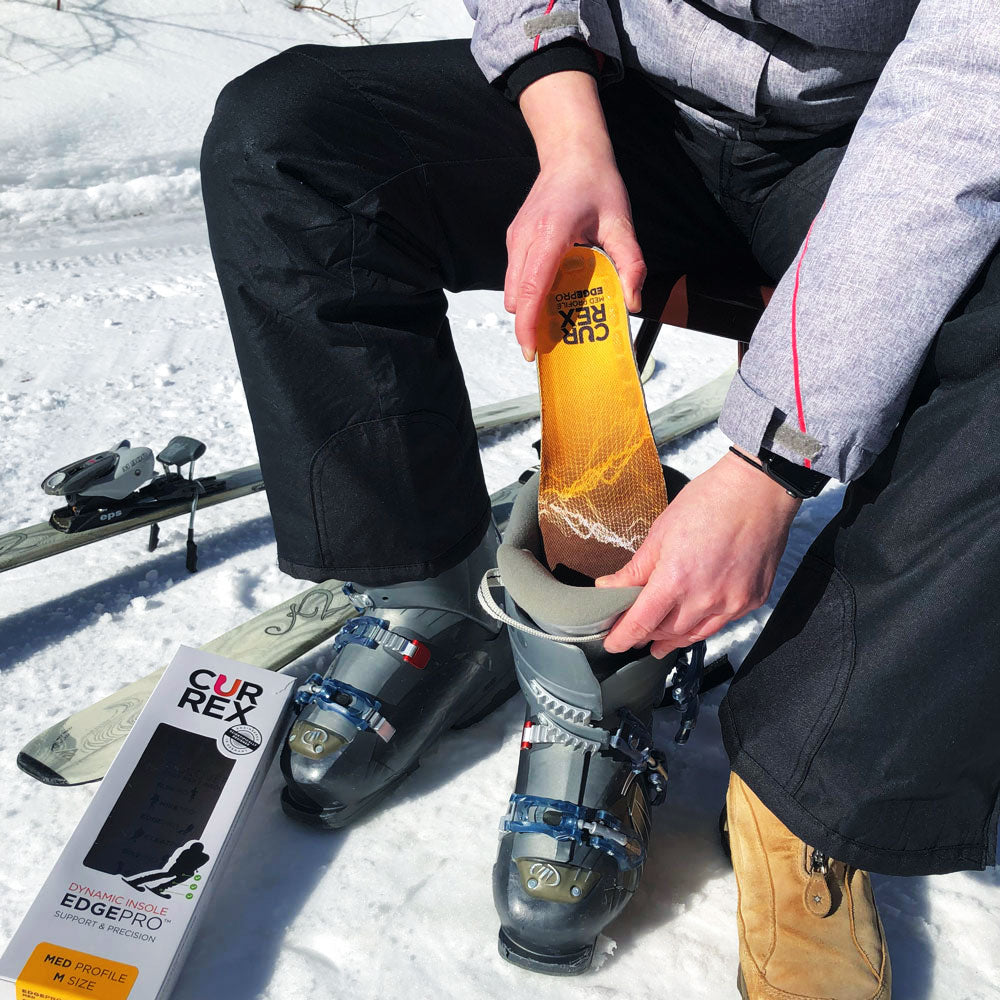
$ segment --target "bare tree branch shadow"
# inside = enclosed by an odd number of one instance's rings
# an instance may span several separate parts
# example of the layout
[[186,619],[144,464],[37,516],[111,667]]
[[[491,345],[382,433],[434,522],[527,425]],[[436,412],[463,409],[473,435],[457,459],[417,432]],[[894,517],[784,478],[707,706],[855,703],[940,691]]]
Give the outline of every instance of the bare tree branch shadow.
[[[280,50],[273,36],[237,30],[228,31],[155,17],[145,17],[111,8],[111,0],[75,0],[57,13],[54,6],[46,8],[31,0],[6,0],[5,10],[0,19],[0,79],[26,73],[40,75],[53,69],[68,68],[112,52],[144,53],[149,49],[143,40],[146,33],[140,30],[142,26],[176,29],[194,34],[239,40],[273,53]],[[4,61],[20,69],[19,74],[3,66]]]
[[[112,8],[112,0],[73,0],[57,12],[54,3],[49,7],[33,0],[7,0],[0,18],[0,80],[28,74],[40,75],[55,69],[65,69],[112,52],[144,53],[148,50],[146,26],[176,29],[183,32],[241,41],[272,53],[281,51],[281,43],[270,34],[236,30],[229,31],[157,17],[146,17]],[[337,14],[329,10],[330,0],[320,1],[314,6],[344,28],[326,38],[351,35],[365,43],[386,41],[402,20],[414,13],[409,3],[372,15],[358,15],[354,0],[344,0],[344,14]],[[372,33],[379,21],[397,14],[393,22],[376,36]],[[289,10],[296,10],[295,0],[287,0]]]

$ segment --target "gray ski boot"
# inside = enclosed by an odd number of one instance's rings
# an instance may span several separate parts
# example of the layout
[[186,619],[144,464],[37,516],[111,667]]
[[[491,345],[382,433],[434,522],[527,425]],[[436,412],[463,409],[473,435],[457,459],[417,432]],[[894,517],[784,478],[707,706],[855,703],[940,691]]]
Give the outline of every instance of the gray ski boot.
[[[506,960],[530,970],[557,975],[579,974],[590,968],[599,934],[624,908],[638,885],[650,833],[650,808],[664,799],[667,779],[665,757],[652,744],[652,713],[670,686],[683,717],[677,742],[684,742],[696,718],[704,645],[657,660],[644,651],[608,655],[601,644],[607,629],[634,601],[641,588],[598,589],[561,584],[545,566],[537,517],[537,477],[519,493],[498,559],[499,568],[484,578],[479,597],[486,608],[509,625],[517,675],[528,704],[515,787],[501,830],[499,852],[493,872],[494,899],[500,919],[499,952]],[[506,614],[493,602],[489,587],[504,586]]]
[[332,829],[345,826],[416,769],[422,756],[447,729],[467,727],[490,713],[517,691],[507,630],[481,610],[474,595],[485,569],[495,565],[498,534],[492,523],[478,547],[465,561],[433,578],[377,588],[345,584],[344,591],[361,614],[345,624],[334,639],[334,658],[325,676],[313,674],[296,694],[298,716],[282,749],[281,765],[286,782],[281,801],[286,814],[306,823]]

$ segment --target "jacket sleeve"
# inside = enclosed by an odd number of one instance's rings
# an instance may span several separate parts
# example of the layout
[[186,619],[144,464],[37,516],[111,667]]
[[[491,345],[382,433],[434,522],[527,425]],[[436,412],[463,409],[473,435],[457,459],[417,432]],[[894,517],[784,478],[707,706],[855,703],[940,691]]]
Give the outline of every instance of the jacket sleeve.
[[862,474],[887,445],[936,331],[1000,239],[1000,23],[995,0],[921,0],[906,37],[891,56],[860,120],[827,197],[795,261],[780,282],[754,334],[752,345],[729,391],[719,425],[733,441],[755,454],[761,446],[845,482]]
[[[621,76],[621,56],[613,20],[606,0],[464,0],[466,8],[476,21],[471,46],[473,55],[489,82],[504,85],[511,71],[528,64],[535,53],[541,54],[546,48],[567,40],[578,42],[577,53],[585,46],[606,58],[601,79]],[[590,55],[585,63],[578,60],[572,65],[562,65],[571,57],[565,54],[570,47],[564,45],[564,52],[557,57],[548,55],[545,60],[553,62],[552,72],[560,68],[586,69],[596,65]]]

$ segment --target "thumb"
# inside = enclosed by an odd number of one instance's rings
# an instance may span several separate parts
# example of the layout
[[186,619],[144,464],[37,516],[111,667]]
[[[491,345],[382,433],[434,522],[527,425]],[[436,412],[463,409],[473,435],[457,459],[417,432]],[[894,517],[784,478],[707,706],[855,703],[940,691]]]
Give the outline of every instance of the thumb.
[[647,582],[655,566],[655,553],[652,546],[648,547],[643,544],[628,563],[615,573],[600,577],[595,580],[595,587],[601,588],[610,587],[619,587],[642,586]]
[[647,269],[631,223],[627,218],[622,218],[609,235],[604,244],[604,248],[614,263],[622,283],[626,304],[631,313],[637,313],[641,307],[641,290],[647,273]]

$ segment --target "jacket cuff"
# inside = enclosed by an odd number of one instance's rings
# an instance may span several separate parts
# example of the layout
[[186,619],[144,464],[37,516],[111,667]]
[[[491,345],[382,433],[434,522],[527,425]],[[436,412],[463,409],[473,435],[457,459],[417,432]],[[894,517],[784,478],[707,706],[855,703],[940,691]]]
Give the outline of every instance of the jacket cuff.
[[794,417],[785,413],[751,387],[738,370],[730,386],[718,422],[720,428],[732,442],[751,454],[757,455],[762,447],[801,466],[808,460],[810,469],[843,482],[848,482],[862,475],[876,459],[878,453],[857,444],[825,443],[799,429]]
[[575,70],[588,73],[597,79],[599,75],[598,61],[594,52],[582,41],[576,38],[564,38],[529,54],[516,63],[496,81],[510,100],[516,102],[527,87],[542,77],[558,72]]
[[775,407],[768,400],[754,392],[737,371],[728,391],[718,422],[720,428],[732,442],[750,454],[757,455],[764,444],[764,438],[776,412]]

